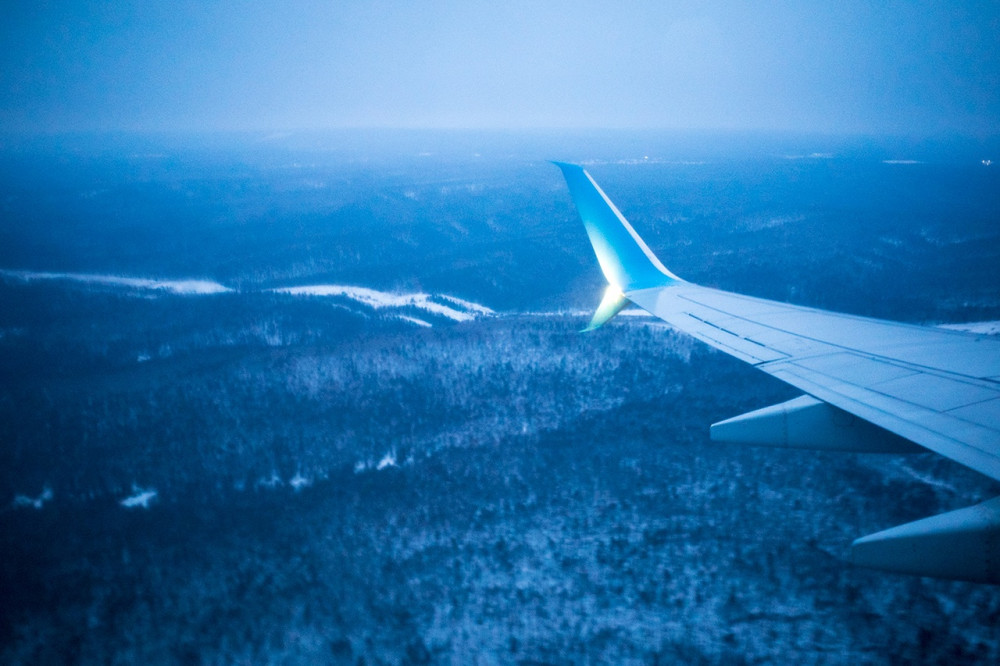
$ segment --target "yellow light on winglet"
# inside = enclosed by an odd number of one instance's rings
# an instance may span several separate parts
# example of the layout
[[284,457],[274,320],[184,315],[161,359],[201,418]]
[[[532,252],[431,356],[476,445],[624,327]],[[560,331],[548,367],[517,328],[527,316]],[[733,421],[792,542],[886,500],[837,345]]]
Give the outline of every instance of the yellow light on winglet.
[[613,284],[609,284],[605,291],[601,302],[594,314],[590,323],[582,332],[592,331],[603,325],[621,311],[629,302],[619,286]]

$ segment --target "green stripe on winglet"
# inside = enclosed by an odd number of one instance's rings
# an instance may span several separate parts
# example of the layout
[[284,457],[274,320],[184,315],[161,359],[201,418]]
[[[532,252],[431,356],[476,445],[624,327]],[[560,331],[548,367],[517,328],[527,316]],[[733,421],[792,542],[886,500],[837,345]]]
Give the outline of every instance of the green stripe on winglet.
[[609,285],[605,292],[604,296],[596,311],[587,327],[581,330],[581,332],[589,332],[601,327],[620,312],[624,308],[631,302],[616,287]]

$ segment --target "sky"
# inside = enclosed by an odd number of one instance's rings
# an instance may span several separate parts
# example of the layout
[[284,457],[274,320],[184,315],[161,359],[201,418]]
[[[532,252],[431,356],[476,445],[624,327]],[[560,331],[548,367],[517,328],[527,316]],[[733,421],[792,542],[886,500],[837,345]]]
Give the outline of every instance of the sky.
[[353,127],[456,128],[612,128],[764,130],[833,133],[945,134],[1000,135],[1000,1],[936,2],[877,0],[734,2],[691,1],[419,1],[172,1],[6,0],[0,18],[0,127],[11,132],[311,129]]

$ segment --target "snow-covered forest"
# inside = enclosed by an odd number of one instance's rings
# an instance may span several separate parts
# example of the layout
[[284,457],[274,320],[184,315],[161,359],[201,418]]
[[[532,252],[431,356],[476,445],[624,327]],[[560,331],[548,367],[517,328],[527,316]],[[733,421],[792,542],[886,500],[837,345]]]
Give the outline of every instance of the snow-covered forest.
[[718,146],[577,142],[511,149],[503,136],[461,145],[461,158],[426,150],[419,135],[404,158],[296,146],[233,146],[104,145],[55,154],[42,148],[7,151],[0,160],[0,655],[2,663],[554,663],[997,663],[1000,597],[992,587],[879,573],[852,567],[844,557],[857,536],[999,495],[996,484],[936,455],[872,456],[746,448],[709,442],[710,423],[796,395],[788,387],[643,317],[623,314],[598,331],[581,334],[604,285],[556,170],[534,154],[584,159],[661,257],[683,277],[758,295],[863,314],[936,324],[1000,319],[996,176],[945,160],[903,166],[841,144],[773,145],[737,159]]

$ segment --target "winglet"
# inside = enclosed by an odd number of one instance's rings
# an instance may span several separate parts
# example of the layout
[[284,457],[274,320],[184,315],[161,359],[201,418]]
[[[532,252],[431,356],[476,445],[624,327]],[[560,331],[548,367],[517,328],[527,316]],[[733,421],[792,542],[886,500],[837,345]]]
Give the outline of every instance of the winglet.
[[606,279],[621,294],[632,290],[664,286],[683,281],[665,268],[620,212],[586,171],[578,165],[559,162],[552,162],[562,170],[572,197]]
[[588,326],[580,331],[583,332],[589,332],[601,327],[621,311],[626,306],[630,303],[623,293],[615,286],[609,285],[606,290],[604,295]]

